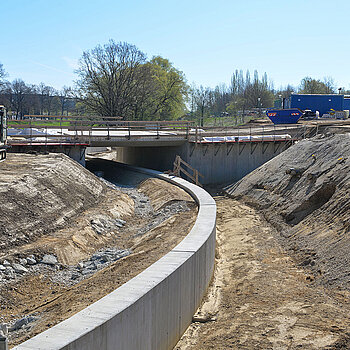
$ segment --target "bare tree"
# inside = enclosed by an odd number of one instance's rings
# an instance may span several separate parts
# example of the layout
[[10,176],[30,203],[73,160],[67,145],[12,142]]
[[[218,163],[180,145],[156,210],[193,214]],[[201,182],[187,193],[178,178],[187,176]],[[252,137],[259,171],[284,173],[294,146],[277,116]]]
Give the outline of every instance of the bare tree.
[[69,87],[64,86],[60,92],[59,90],[59,98],[61,109],[61,115],[64,115],[64,111],[67,110],[67,117],[68,115],[68,110],[67,105],[69,100],[72,96],[72,89]]
[[7,76],[7,74],[3,66],[4,65],[0,63],[0,91],[4,89],[6,84],[5,79]]
[[11,109],[16,113],[16,117],[18,118],[22,118],[26,109],[28,109],[27,103],[29,94],[31,93],[31,87],[27,85],[26,85],[24,81],[20,79],[17,79],[7,86],[8,93],[10,97]]
[[299,89],[299,93],[308,94],[324,94],[335,93],[334,80],[330,77],[326,77],[325,76],[324,81],[314,79],[310,77],[306,77],[302,79]]
[[206,87],[205,89],[202,85],[200,87],[194,90],[194,97],[198,112],[199,112],[199,116],[200,126],[203,127],[204,125],[204,117],[206,109],[209,107],[211,99],[211,92],[210,88]]
[[45,91],[45,105],[47,112],[48,115],[51,115],[54,104],[54,101],[58,93],[54,88],[50,86],[46,86]]
[[91,111],[106,116],[120,116],[124,117],[130,113],[131,108],[134,104],[134,96],[137,86],[137,81],[135,78],[138,68],[146,61],[146,55],[134,46],[127,43],[117,43],[110,39],[109,43],[103,46],[98,46],[93,50],[85,52],[79,62],[80,67],[77,71],[79,78],[77,82],[79,96],[84,101]]
[[44,114],[44,110],[46,101],[47,91],[47,86],[42,82],[37,86],[36,87],[36,92],[38,96],[39,106],[39,114],[42,115]]
[[325,86],[325,93],[328,94],[334,94],[336,91],[336,85],[334,79],[330,76],[326,76],[325,78],[324,76],[323,82]]

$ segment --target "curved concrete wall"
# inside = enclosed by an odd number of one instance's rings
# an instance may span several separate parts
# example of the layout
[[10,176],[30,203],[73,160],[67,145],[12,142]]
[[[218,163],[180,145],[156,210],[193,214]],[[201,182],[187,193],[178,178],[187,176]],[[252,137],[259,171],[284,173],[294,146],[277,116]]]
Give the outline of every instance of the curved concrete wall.
[[25,342],[14,348],[16,350],[108,350],[123,349],[127,350],[140,349],[144,350],[172,349],[191,322],[193,315],[198,307],[211,279],[214,267],[215,245],[216,204],[212,197],[204,190],[182,179],[168,176],[155,171],[139,168],[133,169],[165,180],[181,187],[193,196],[199,205],[199,211],[195,224],[190,232],[174,249],[141,273],[111,293],[70,318]]

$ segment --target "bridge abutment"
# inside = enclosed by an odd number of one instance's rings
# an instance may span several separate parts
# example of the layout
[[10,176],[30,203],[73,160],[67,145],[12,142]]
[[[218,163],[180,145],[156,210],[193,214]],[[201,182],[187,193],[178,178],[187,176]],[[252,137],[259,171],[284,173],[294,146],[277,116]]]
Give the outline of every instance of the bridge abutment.
[[237,181],[249,173],[274,157],[286,149],[291,144],[284,141],[277,141],[275,142],[245,142],[223,143],[187,143],[183,145],[174,147],[118,147],[116,160],[123,163],[164,171],[172,169],[175,156],[178,155],[185,161],[200,172],[205,177],[200,179],[201,183],[206,185],[215,184],[220,184]]

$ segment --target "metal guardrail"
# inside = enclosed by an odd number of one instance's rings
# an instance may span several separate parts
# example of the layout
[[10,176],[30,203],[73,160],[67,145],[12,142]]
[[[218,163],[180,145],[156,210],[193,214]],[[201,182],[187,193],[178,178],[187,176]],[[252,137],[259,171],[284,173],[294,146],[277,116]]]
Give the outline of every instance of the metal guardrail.
[[[282,134],[291,134],[291,139],[285,142],[294,142],[303,138],[313,133],[316,128],[318,131],[318,125],[304,125],[300,124],[286,125],[260,125],[256,126],[248,125],[239,126],[234,128],[228,127],[205,127],[205,129],[194,125],[194,122],[188,121],[124,121],[117,117],[95,117],[67,116],[48,116],[26,115],[23,120],[9,120],[9,129],[25,130],[25,133],[21,132],[17,135],[12,135],[10,139],[10,144],[27,144],[31,145],[40,144],[86,144],[90,145],[92,140],[97,141],[109,140],[118,138],[130,140],[136,140],[144,136],[158,140],[166,138],[175,140],[181,139],[196,143],[204,143],[204,138],[220,136],[227,136],[236,137],[237,142],[261,142],[270,141],[277,142],[282,141],[277,137]],[[244,140],[240,139],[240,136],[251,136]],[[115,131],[122,132],[117,136]],[[252,136],[260,136],[259,140]],[[227,142],[236,142],[231,140]],[[56,129],[56,133],[52,132]]]
[[[255,136],[260,136],[259,142],[270,141],[281,141],[281,136],[287,134],[291,136],[290,140],[293,142],[309,136],[310,134],[314,133],[316,134],[318,130],[318,125],[312,125],[308,126],[300,124],[292,124],[276,125],[273,124],[269,125],[250,126],[246,125],[240,126],[234,128],[224,127],[219,128],[215,127],[207,127],[204,129],[196,127],[195,132],[190,134],[189,141],[196,143],[203,143],[204,138],[221,137],[227,137],[236,138],[236,142],[253,142],[256,140]],[[247,137],[246,139],[242,139],[243,135]],[[226,141],[230,143],[235,141]]]
[[[34,145],[39,143],[80,144],[84,143],[90,144],[92,140],[109,140],[112,138],[125,138],[129,140],[139,138],[143,136],[152,137],[156,139],[168,138],[170,137],[188,139],[189,134],[194,122],[189,121],[123,121],[116,117],[96,117],[96,120],[89,117],[45,116],[27,115],[21,120],[9,120],[9,128],[15,129],[26,132],[21,132],[17,135],[11,135],[10,144],[25,144]],[[114,131],[123,132],[123,134],[117,135],[113,134]],[[139,134],[140,131],[149,134]],[[56,133],[52,132],[56,129]]]

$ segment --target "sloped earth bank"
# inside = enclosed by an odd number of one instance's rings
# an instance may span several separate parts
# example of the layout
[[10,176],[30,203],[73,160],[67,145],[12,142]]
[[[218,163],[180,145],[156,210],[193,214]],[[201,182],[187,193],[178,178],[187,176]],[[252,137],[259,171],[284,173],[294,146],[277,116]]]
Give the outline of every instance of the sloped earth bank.
[[138,188],[117,186],[97,177],[64,155],[24,155],[10,154],[6,162],[0,163],[0,194],[2,202],[0,209],[1,226],[0,235],[2,244],[0,250],[0,324],[7,324],[10,330],[9,337],[11,347],[23,341],[69,317],[115,289],[144,270],[179,243],[190,230],[195,220],[197,208],[192,198],[182,190],[163,181],[155,179],[148,179],[142,182]]
[[218,198],[217,236],[218,241],[216,268],[214,279],[206,301],[195,318],[194,322],[178,345],[178,349],[350,349],[350,171],[350,134],[328,135],[299,142],[225,190],[230,198]]
[[243,203],[227,198],[216,198],[218,211],[217,218],[217,238],[216,267],[213,280],[206,297],[202,305],[195,316],[193,322],[175,348],[176,350],[203,349],[272,349],[276,350],[303,349],[350,349],[350,323],[349,292],[342,290],[332,290],[319,285],[315,276],[303,266],[299,266],[278,241],[279,232],[266,222],[257,210]]
[[298,263],[311,271],[315,277],[316,282],[332,288],[350,290],[350,134],[345,134],[324,136],[302,141],[287,150],[247,176],[236,184],[227,188],[227,193],[234,198],[242,200],[259,209],[264,216],[279,232],[278,238],[282,245],[289,250]]

